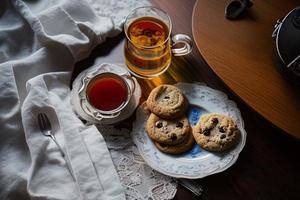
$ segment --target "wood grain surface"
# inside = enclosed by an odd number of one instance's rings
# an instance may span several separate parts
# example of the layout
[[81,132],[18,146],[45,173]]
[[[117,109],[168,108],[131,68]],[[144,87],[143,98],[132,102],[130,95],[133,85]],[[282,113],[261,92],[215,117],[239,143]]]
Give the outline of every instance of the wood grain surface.
[[213,70],[225,83],[231,90],[239,96],[251,107],[272,123],[295,137],[300,138],[300,127],[298,123],[300,120],[300,87],[293,85],[283,78],[276,66],[273,57],[273,41],[271,37],[274,27],[275,22],[280,18],[284,16],[300,2],[292,0],[275,0],[255,1],[253,6],[241,19],[233,21],[225,19],[224,14],[224,10],[227,0],[198,0],[195,6],[192,22],[194,38],[201,54],[207,63]]
[[[281,131],[265,120],[248,106],[237,96],[233,94],[204,61],[195,47],[189,56],[181,57],[174,57],[172,61],[172,65],[166,73],[153,80],[138,80],[143,90],[143,99],[145,99],[153,87],[161,83],[174,83],[179,81],[190,82],[205,82],[208,86],[222,91],[228,94],[229,98],[236,102],[241,111],[245,124],[245,128],[248,134],[246,145],[235,164],[224,172],[201,179],[197,181],[203,186],[204,192],[201,197],[197,197],[181,186],[178,187],[178,191],[175,197],[176,200],[194,200],[198,199],[211,200],[223,200],[232,199],[237,200],[241,199],[246,200],[286,200],[299,199],[300,183],[300,158],[299,154],[300,146],[300,141],[291,137],[283,131]],[[95,48],[89,57],[77,63],[73,75],[73,79],[83,70],[93,65],[106,62],[115,63],[124,63],[123,51],[124,39],[124,34],[115,38],[109,39],[104,43]],[[185,33],[192,37],[192,10],[196,0],[152,0],[153,4],[169,13],[173,22],[173,33]],[[134,114],[131,118],[117,125],[121,127],[131,128],[132,120],[134,120]]]

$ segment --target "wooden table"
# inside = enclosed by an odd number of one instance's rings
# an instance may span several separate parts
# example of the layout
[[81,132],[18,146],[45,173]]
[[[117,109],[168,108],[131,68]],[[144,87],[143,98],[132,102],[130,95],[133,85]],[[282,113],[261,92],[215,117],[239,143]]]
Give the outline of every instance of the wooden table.
[[293,0],[273,0],[255,1],[254,5],[246,14],[242,19],[233,21],[225,19],[224,14],[224,10],[227,0],[198,0],[195,6],[193,16],[193,34],[198,48],[207,63],[220,78],[224,81],[227,86],[252,108],[276,126],[295,137],[300,138],[300,127],[298,124],[300,120],[300,87],[292,84],[283,78],[276,66],[273,57],[274,52],[273,41],[271,36],[274,29],[274,25],[277,20],[285,15],[300,3]]
[[[236,164],[224,172],[207,177],[197,181],[203,186],[204,192],[203,197],[197,197],[180,186],[175,197],[176,200],[213,199],[260,199],[264,200],[289,199],[299,199],[300,183],[300,157],[297,152],[300,150],[300,142],[288,136],[265,120],[257,114],[242,101],[228,90],[224,84],[204,62],[196,47],[190,55],[183,58],[174,58],[172,65],[166,73],[155,79],[150,81],[138,80],[143,90],[144,100],[152,88],[161,83],[174,83],[178,81],[183,81],[190,82],[197,81],[204,82],[209,86],[222,91],[228,94],[230,99],[234,100],[240,109],[245,122],[246,130],[248,134],[246,145],[239,158]],[[186,33],[192,37],[192,12],[195,0],[183,1],[185,0],[152,0],[153,4],[163,9],[169,13],[173,22],[174,33]],[[104,44],[100,45],[93,51],[89,57],[84,60],[77,63],[75,67],[74,78],[82,70],[96,63],[111,62],[111,63],[124,62],[123,51],[123,45],[124,35],[120,35],[119,37],[107,40]],[[130,127],[131,122],[130,119],[119,126]]]

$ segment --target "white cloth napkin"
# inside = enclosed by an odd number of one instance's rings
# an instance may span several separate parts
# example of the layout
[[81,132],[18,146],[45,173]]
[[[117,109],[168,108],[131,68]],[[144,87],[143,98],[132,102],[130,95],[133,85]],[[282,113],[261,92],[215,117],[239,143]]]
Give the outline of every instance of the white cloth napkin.
[[[85,127],[75,116],[70,107],[69,90],[69,84],[72,68],[75,62],[89,55],[90,51],[108,37],[112,37],[120,32],[122,23],[130,10],[136,7],[148,4],[146,0],[37,0],[1,0],[0,6],[0,129],[0,199],[105,199],[125,199],[124,194],[105,143],[102,137],[94,126]],[[51,139],[42,135],[38,127],[36,116],[38,112],[45,112],[50,117],[54,132],[59,143],[63,146],[72,169],[68,169],[66,162]],[[72,178],[70,171],[75,175],[76,183]]]
[[[43,197],[53,199],[125,199],[122,188],[115,170],[107,148],[104,139],[95,126],[84,126],[72,111],[70,104],[68,89],[69,73],[51,73],[39,76],[27,82],[28,94],[24,102],[22,109],[22,118],[26,139],[31,155],[31,164],[28,175],[28,184],[27,188],[30,195],[34,197]],[[54,142],[48,137],[42,136],[37,124],[37,112],[45,112],[49,117],[53,126],[53,133],[64,148],[71,170],[65,165],[67,165]],[[75,175],[76,183],[72,178],[71,173]]]

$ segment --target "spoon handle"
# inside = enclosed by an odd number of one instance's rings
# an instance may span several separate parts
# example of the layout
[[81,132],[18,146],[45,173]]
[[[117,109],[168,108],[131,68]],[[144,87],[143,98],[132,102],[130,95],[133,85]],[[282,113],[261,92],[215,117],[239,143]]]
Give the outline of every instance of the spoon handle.
[[65,157],[64,151],[63,150],[59,143],[57,141],[55,137],[51,132],[49,135],[56,144],[58,147],[60,151],[62,156]]
[[74,181],[76,182],[76,181],[73,170],[67,157],[65,157],[65,154],[62,148],[57,141],[54,135],[50,132],[49,135],[56,144],[58,147],[61,153],[62,157],[64,157],[64,158],[66,162],[66,164]]

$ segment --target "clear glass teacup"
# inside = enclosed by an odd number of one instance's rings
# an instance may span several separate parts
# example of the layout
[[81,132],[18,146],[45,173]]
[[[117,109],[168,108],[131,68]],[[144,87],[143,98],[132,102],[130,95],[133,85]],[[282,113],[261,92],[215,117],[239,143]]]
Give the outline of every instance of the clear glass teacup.
[[82,85],[78,92],[79,97],[80,105],[83,111],[91,117],[99,121],[106,119],[110,119],[118,117],[123,109],[127,106],[131,99],[135,90],[135,82],[131,76],[126,74],[121,75],[117,73],[111,72],[102,72],[94,74],[85,76],[82,80]]
[[[173,35],[171,42],[170,36],[171,38],[172,25],[171,20],[167,13],[157,8],[149,6],[150,7],[142,7],[135,9],[127,16],[124,27],[126,38],[124,49],[125,59],[126,64],[130,72],[134,75],[141,78],[152,78],[165,72],[171,64],[171,59],[172,55],[177,56],[185,55],[190,53],[192,49],[192,41],[189,36],[182,34]],[[176,47],[178,43],[182,43],[181,47]]]

